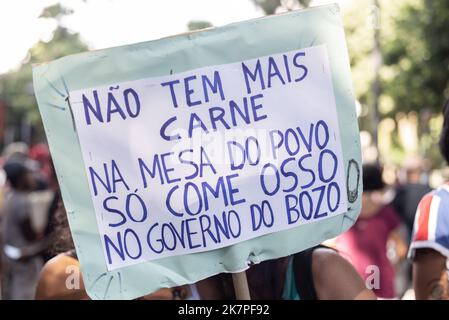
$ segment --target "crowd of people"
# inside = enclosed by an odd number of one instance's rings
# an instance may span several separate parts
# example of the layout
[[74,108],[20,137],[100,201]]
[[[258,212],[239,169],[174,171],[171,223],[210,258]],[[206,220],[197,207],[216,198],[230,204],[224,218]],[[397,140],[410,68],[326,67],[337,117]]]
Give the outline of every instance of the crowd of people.
[[[427,180],[428,175],[422,159],[409,159],[397,172],[394,184],[385,184],[381,165],[377,163],[363,165],[363,184],[362,209],[359,217],[353,226],[343,234],[320,245],[287,257],[262,262],[249,268],[247,274],[251,297],[259,299],[449,299],[449,271],[446,264],[449,254],[449,185],[444,185],[432,191]],[[80,268],[72,240],[49,150],[45,142],[29,146],[19,141],[5,147],[0,158],[0,253],[1,299],[89,299],[81,279],[78,286],[67,286],[67,267]],[[140,299],[235,299],[231,275],[219,274],[191,285],[159,290]],[[449,164],[449,102],[444,108],[444,121],[440,142],[441,153]]]

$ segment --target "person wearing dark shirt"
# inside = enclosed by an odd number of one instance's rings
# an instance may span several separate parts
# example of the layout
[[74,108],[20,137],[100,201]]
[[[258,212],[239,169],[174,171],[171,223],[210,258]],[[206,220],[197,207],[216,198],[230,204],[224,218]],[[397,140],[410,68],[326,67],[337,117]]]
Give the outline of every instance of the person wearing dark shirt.
[[[409,252],[409,257],[413,263],[413,282],[416,299],[445,300],[449,300],[449,188],[449,184],[447,183],[442,186],[427,194],[423,197],[418,205],[412,239]],[[441,153],[448,164],[449,162],[449,99],[445,105],[443,111],[444,121],[439,144]]]
[[415,214],[420,200],[423,196],[431,191],[430,187],[427,183],[423,182],[423,167],[424,161],[418,158],[414,158],[407,161],[404,165],[403,170],[404,176],[402,180],[405,180],[396,187],[395,197],[392,203],[392,205],[398,214],[407,229],[407,236],[409,240],[413,231],[413,226],[415,218]]

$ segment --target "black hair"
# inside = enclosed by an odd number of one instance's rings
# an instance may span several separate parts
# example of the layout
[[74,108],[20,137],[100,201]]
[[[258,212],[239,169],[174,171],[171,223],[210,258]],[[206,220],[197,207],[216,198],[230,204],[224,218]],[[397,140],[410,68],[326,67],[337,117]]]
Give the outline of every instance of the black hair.
[[382,178],[382,169],[379,165],[375,164],[366,164],[364,165],[363,166],[363,191],[373,191],[380,190],[384,188],[385,184]]
[[442,130],[441,133],[439,143],[440,150],[442,155],[448,164],[449,164],[449,99],[448,99],[445,104],[443,108],[443,117],[444,117]]
[[71,251],[75,249],[67,217],[67,214],[62,201],[59,201],[58,207],[51,221],[53,230],[50,236],[52,245],[50,249],[51,253],[54,255]]
[[3,168],[6,174],[6,177],[8,181],[13,189],[18,189],[22,180],[24,176],[28,171],[28,170],[24,164],[20,162],[16,161],[12,161],[6,163]]

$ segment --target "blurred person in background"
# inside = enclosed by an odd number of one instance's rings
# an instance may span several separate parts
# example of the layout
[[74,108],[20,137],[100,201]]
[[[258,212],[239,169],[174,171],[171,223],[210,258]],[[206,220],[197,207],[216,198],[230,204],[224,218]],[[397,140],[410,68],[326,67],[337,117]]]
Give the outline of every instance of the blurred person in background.
[[[50,153],[48,147],[45,143],[38,143],[29,148],[24,142],[14,142],[6,146],[3,153],[3,162],[21,162],[25,163],[32,175],[33,182],[33,187],[27,196],[29,200],[31,209],[31,215],[35,232],[40,234],[47,239],[52,229],[50,222],[55,210],[55,204],[60,200],[59,189]],[[42,256],[46,262],[49,257],[48,250],[42,250]],[[3,188],[5,193],[7,188]]]
[[[409,257],[413,262],[413,283],[416,299],[440,299],[449,300],[449,187],[449,183],[446,184],[424,196],[419,203],[415,219],[412,241],[410,246]],[[443,111],[444,120],[440,140],[440,151],[447,163],[449,163],[449,99],[445,105]]]
[[347,257],[352,263],[360,275],[372,288],[375,294],[380,298],[384,298],[389,299],[396,298],[395,284],[395,270],[388,256],[388,245],[393,244],[398,261],[406,257],[407,247],[399,230],[401,222],[399,217],[392,206],[385,204],[384,196],[385,184],[382,178],[382,169],[377,165],[367,164],[363,166],[363,183],[362,206],[360,216],[353,226],[347,231],[335,239],[335,245],[342,255]]
[[4,165],[9,188],[6,192],[4,203],[4,212],[2,224],[2,252],[4,255],[4,279],[3,298],[10,299],[32,299],[37,282],[39,273],[43,263],[42,259],[39,255],[46,244],[41,234],[37,233],[33,225],[33,208],[30,198],[30,194],[36,185],[31,168],[25,158],[17,155],[8,158]]
[[3,158],[3,166],[7,161],[12,160],[23,160],[28,158],[28,147],[26,143],[22,142],[14,142],[9,144],[4,148],[2,156]]
[[34,145],[29,149],[28,156],[31,160],[35,161],[38,167],[37,173],[38,179],[42,180],[42,188],[48,188],[52,190],[57,190],[58,186],[54,172],[52,161],[49,149],[46,143],[41,142]]

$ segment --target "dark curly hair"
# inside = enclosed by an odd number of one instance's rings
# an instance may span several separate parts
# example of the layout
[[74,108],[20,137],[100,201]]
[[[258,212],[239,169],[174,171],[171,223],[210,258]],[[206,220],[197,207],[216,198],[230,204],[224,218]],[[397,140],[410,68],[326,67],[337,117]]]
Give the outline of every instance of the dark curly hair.
[[445,104],[443,108],[443,116],[444,118],[443,125],[440,137],[439,145],[441,153],[444,158],[449,165],[449,99],[448,99]]

